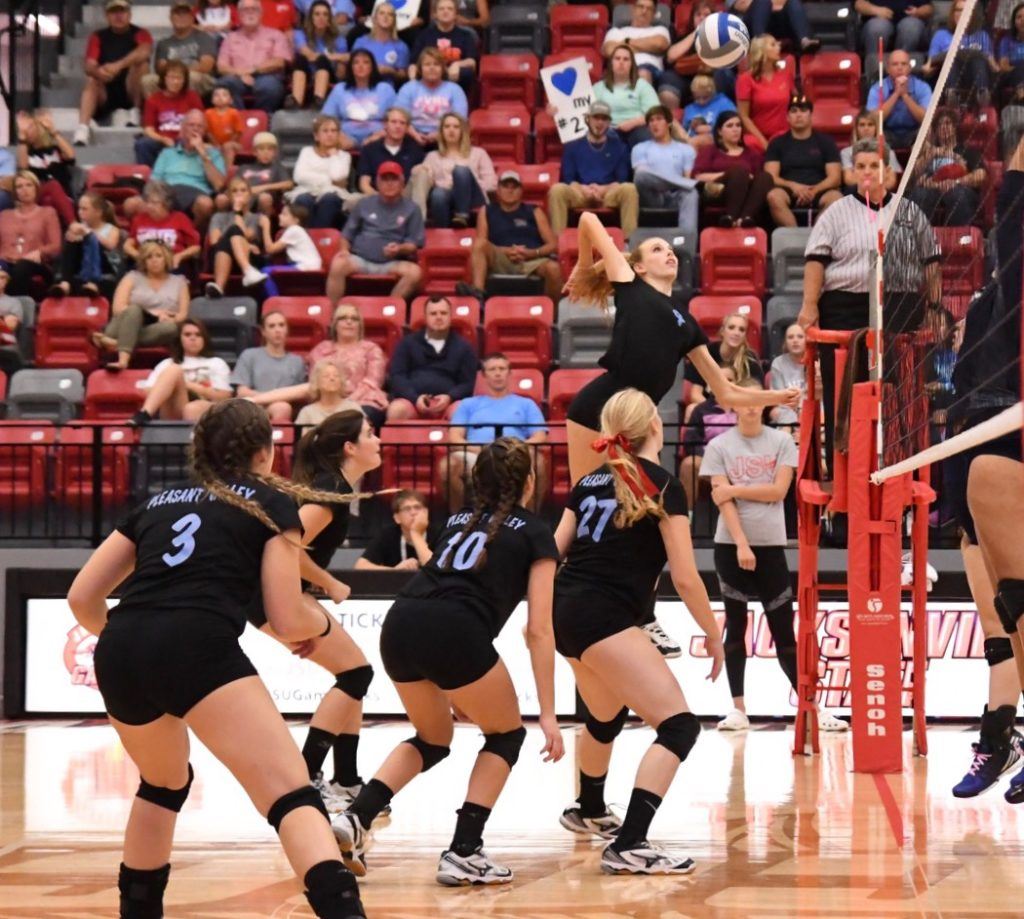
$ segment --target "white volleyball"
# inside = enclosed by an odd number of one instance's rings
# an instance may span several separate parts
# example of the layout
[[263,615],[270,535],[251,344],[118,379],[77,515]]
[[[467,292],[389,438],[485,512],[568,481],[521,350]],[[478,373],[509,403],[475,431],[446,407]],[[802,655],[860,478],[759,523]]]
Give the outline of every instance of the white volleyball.
[[734,66],[748,53],[750,41],[749,33],[743,21],[737,16],[727,13],[717,13],[708,16],[697,29],[695,44],[697,53],[703,62],[713,68],[722,68]]

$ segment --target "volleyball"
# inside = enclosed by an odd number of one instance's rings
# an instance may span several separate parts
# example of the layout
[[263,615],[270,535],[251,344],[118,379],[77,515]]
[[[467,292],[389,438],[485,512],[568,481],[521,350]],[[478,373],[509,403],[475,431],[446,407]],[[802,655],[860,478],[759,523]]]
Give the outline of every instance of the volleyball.
[[733,66],[745,57],[749,49],[750,37],[744,22],[737,16],[727,13],[717,13],[708,16],[700,25],[696,34],[696,51],[701,60],[712,68],[723,68]]

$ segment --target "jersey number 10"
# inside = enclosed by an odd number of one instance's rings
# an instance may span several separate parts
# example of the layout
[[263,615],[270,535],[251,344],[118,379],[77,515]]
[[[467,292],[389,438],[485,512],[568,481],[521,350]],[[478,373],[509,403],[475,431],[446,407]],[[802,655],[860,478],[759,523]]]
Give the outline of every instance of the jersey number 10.
[[486,542],[486,532],[478,531],[470,534],[463,539],[461,532],[452,537],[443,551],[437,563],[437,568],[442,569],[446,567],[449,555],[458,547],[452,559],[452,569],[460,571],[469,570],[474,568]]

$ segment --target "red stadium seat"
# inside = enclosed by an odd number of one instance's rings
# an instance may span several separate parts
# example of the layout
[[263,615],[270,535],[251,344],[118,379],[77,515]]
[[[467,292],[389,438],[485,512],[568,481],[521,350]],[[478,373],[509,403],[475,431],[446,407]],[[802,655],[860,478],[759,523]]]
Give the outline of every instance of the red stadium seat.
[[128,418],[141,408],[145,395],[142,385],[149,375],[149,370],[128,370],[113,373],[105,370],[94,370],[87,379],[85,397],[84,419],[117,422],[121,422]]
[[[481,318],[480,304],[474,297],[466,297],[452,296],[448,298],[452,305],[452,326],[456,332],[468,341],[476,352],[479,347],[479,330]],[[426,302],[429,296],[421,296],[414,299],[410,305],[409,324],[410,329],[415,331],[424,327],[425,321]]]
[[[568,279],[575,265],[579,254],[578,237],[578,228],[568,228],[559,235],[558,242],[558,258],[563,277]],[[625,250],[626,246],[625,239],[621,229],[617,227],[606,227],[607,231],[620,250]]]
[[800,61],[800,71],[804,93],[816,103],[826,100],[840,100],[858,108],[860,100],[861,60],[858,54],[846,51],[821,51],[815,54],[803,56]]
[[554,304],[548,297],[491,297],[486,304],[485,309],[483,353],[503,352],[515,368],[529,368],[545,371],[550,367],[552,347],[552,328],[555,316]]
[[766,269],[768,246],[767,235],[762,228],[707,228],[700,233],[699,244],[701,259],[701,292],[710,295],[730,295],[753,294],[762,298],[766,289]]
[[0,370],[0,401],[3,401],[6,397],[8,382],[8,378],[6,373]]
[[36,325],[35,352],[36,367],[77,369],[86,374],[98,365],[99,355],[91,340],[92,333],[103,330],[109,318],[109,306],[105,298],[66,297],[62,298],[47,298],[40,304]]
[[425,233],[425,244],[419,255],[419,264],[423,273],[421,288],[430,294],[454,295],[456,284],[461,281],[469,282],[470,257],[471,249],[475,233],[471,231],[465,231],[445,229],[427,229]]
[[243,125],[243,131],[240,140],[240,150],[238,155],[242,160],[254,158],[253,142],[256,134],[268,130],[269,121],[267,113],[261,110],[247,109],[240,112]]
[[316,271],[292,270],[274,273],[274,281],[282,295],[295,296],[322,296],[325,288],[326,277],[331,261],[340,249],[341,233],[333,228],[308,229],[309,234],[321,255],[322,268]]
[[600,48],[609,24],[608,8],[602,5],[572,5],[566,4],[551,6],[549,14],[549,24],[551,35],[551,53],[556,54],[566,49],[578,50],[583,49],[590,50]]
[[[512,368],[510,372],[510,387],[513,392],[531,399],[541,407],[543,403],[544,391],[544,376],[539,370],[534,369]],[[477,373],[474,395],[481,395],[486,394],[483,371]]]
[[735,312],[748,318],[748,329],[747,338],[749,347],[758,356],[761,352],[761,342],[763,322],[762,302],[754,296],[726,296],[722,297],[708,296],[693,297],[688,306],[688,312],[709,338],[718,339],[722,321],[727,316]]
[[481,92],[481,105],[485,106],[508,103],[525,105],[531,111],[537,106],[539,69],[537,57],[533,54],[485,54],[480,59],[479,81]]
[[476,110],[470,113],[469,122],[473,144],[484,147],[493,159],[511,159],[518,163],[528,162],[527,149],[531,117],[529,111],[523,104],[503,103],[499,106]]
[[284,425],[274,425],[272,429],[272,438],[275,448],[272,472],[283,477],[290,477],[292,468],[296,430],[294,426],[290,424]]
[[[544,68],[575,58],[583,57],[587,60],[589,73],[592,84],[597,82],[601,77],[604,67],[604,60],[598,50],[598,46],[568,48],[559,52],[553,52],[544,57],[542,64]],[[559,6],[558,9],[573,9],[569,6]]]
[[379,345],[389,359],[398,342],[402,338],[407,315],[407,305],[403,299],[390,297],[352,297],[346,295],[338,304],[350,304],[358,309],[363,319],[364,337]]
[[149,166],[132,164],[96,164],[87,171],[86,188],[101,194],[111,202],[119,214],[123,202],[129,198],[141,194],[142,186],[150,179],[151,171]]
[[562,505],[566,502],[571,491],[571,483],[568,460],[567,436],[565,426],[551,426],[548,431],[548,447],[542,445],[539,449],[543,451],[547,450],[549,462],[550,492],[553,499]]
[[56,428],[48,422],[9,421],[0,423],[0,516],[10,520],[13,511],[45,503],[47,499],[47,470],[52,448],[56,438]]
[[426,425],[422,421],[403,424],[387,424],[379,431],[382,447],[382,488],[414,489],[431,496],[434,490],[436,465],[439,455],[443,453],[448,437],[448,424]]
[[998,133],[1000,124],[999,115],[994,108],[988,107],[977,111],[969,111],[965,110],[957,113],[960,120],[959,133],[960,139],[965,146],[979,150],[984,158],[988,160],[998,160],[1000,156]]
[[[94,447],[97,425],[75,423],[61,427],[54,471],[54,495],[60,503],[77,507],[90,505],[94,495]],[[100,483],[104,503],[121,504],[130,498],[130,464],[137,433],[134,428],[102,426],[100,436],[102,440],[102,455]]]
[[324,339],[332,313],[331,302],[325,297],[307,297],[279,296],[268,298],[263,305],[262,316],[274,311],[283,313],[288,322],[289,328],[287,342],[287,350],[298,354],[303,357],[317,344]]
[[942,288],[944,295],[956,294],[971,295],[982,288],[984,280],[984,245],[981,231],[976,227],[933,227],[942,255]]
[[557,421],[564,420],[567,416],[568,407],[574,397],[584,386],[603,372],[599,369],[565,369],[553,371],[549,379],[548,392],[549,416],[550,420]]
[[534,162],[543,163],[554,161],[561,162],[562,152],[562,146],[553,117],[546,111],[541,110],[534,115]]
[[841,148],[849,144],[851,135],[859,108],[856,104],[852,105],[847,100],[825,99],[815,103],[812,115],[812,126],[814,130],[831,136]]
[[536,164],[522,164],[509,161],[496,161],[493,165],[498,176],[506,169],[511,169],[518,172],[522,181],[523,193],[523,201],[529,204],[542,207],[546,209],[548,190],[560,180],[560,162],[551,162]]

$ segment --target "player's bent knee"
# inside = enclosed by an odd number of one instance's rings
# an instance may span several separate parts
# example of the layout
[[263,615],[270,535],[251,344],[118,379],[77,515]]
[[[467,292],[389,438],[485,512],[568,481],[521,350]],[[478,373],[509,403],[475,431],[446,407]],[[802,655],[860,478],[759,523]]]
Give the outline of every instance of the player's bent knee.
[[1009,634],[1016,634],[1019,620],[1024,614],[1024,580],[1018,579],[1003,579],[998,582],[994,604],[1005,631]]
[[585,727],[589,734],[598,742],[604,744],[609,744],[613,742],[622,730],[628,716],[628,707],[623,707],[610,721],[600,721],[589,713],[585,723]]
[[330,820],[326,807],[320,794],[312,785],[307,785],[284,794],[272,804],[267,814],[267,821],[274,828],[275,832],[279,832],[280,826],[285,817],[294,810],[305,807],[313,807],[323,814],[324,818]]
[[450,747],[446,746],[431,744],[423,740],[417,734],[404,742],[415,748],[420,755],[423,763],[421,772],[426,772],[447,757],[450,753]]
[[119,874],[118,885],[120,897],[120,919],[158,919],[163,916],[163,896],[169,879],[170,863],[160,868],[145,870],[130,868],[121,862]]
[[522,726],[512,731],[500,733],[485,734],[482,752],[487,752],[498,756],[506,761],[510,768],[514,767],[519,757],[521,749],[526,737],[526,729]]
[[186,784],[178,789],[173,789],[152,785],[141,778],[136,795],[139,798],[155,805],[176,813],[180,812],[189,794],[190,788],[194,778],[194,774],[191,764],[188,764],[188,778]]
[[997,637],[984,639],[984,656],[989,667],[994,667],[1001,663],[1013,659],[1013,654],[1012,645],[1010,639],[1005,637]]
[[660,723],[657,729],[655,743],[665,747],[682,761],[686,759],[690,751],[694,745],[701,730],[699,722],[695,715],[689,712],[674,714]]
[[360,701],[364,698],[372,681],[374,673],[373,667],[368,664],[336,674],[335,687],[355,700]]

